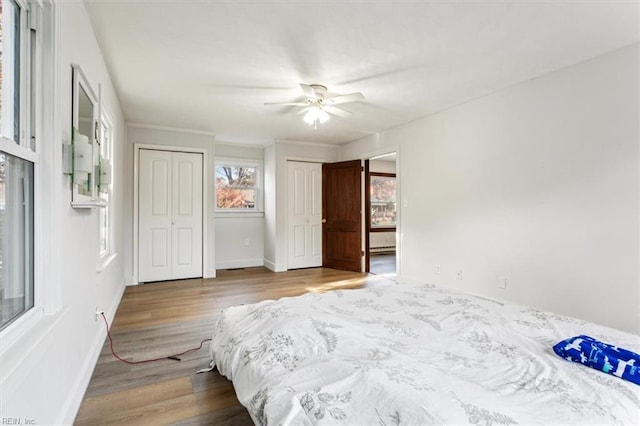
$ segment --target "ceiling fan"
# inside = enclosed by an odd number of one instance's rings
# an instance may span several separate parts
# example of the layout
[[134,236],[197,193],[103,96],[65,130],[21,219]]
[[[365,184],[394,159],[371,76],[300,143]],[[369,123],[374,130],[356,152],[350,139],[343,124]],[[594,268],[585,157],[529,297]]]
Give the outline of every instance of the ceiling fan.
[[327,90],[326,86],[318,84],[313,84],[309,85],[300,83],[300,85],[307,100],[299,102],[269,103],[265,103],[265,105],[278,105],[304,107],[298,114],[305,114],[303,119],[307,124],[313,125],[316,130],[318,123],[323,123],[330,119],[330,114],[336,115],[347,119],[352,113],[334,106],[335,105],[364,100],[363,94],[359,92],[331,97],[327,97]]

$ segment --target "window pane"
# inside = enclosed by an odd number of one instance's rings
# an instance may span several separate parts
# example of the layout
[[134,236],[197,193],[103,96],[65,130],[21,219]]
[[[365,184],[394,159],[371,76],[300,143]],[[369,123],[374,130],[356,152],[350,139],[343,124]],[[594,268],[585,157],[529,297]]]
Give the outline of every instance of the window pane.
[[106,253],[109,249],[109,242],[108,238],[109,234],[109,223],[108,219],[109,215],[109,205],[99,208],[99,215],[100,237],[100,254],[102,255]]
[[256,187],[256,167],[242,167],[238,166],[216,165],[216,194],[217,200],[216,204],[217,208],[232,209],[255,209],[256,197],[257,190]]
[[232,188],[221,186],[223,187],[218,186],[217,191],[217,208],[250,209],[255,208],[255,189],[246,189]]
[[0,328],[3,328],[33,306],[33,164],[0,151],[0,302]]
[[396,225],[396,178],[383,176],[371,176],[371,227],[392,227]]
[[100,143],[100,153],[103,158],[110,158],[110,129],[107,123],[103,120],[101,123],[101,136],[99,141]]
[[20,101],[20,16],[21,10],[13,0],[2,0],[0,11],[0,129],[1,135],[19,143]]
[[225,186],[246,187],[254,187],[256,183],[256,167],[242,167],[218,165],[216,168],[216,179],[217,183],[220,183]]
[[[100,197],[107,205],[98,209],[99,219],[99,230],[100,252],[101,257],[108,254],[111,249],[112,244],[110,238],[110,209],[111,185],[107,185],[101,182],[99,187],[100,193]],[[111,127],[107,121],[102,116],[101,123],[101,132],[99,140],[100,146],[100,156],[101,166],[103,161],[111,159]]]

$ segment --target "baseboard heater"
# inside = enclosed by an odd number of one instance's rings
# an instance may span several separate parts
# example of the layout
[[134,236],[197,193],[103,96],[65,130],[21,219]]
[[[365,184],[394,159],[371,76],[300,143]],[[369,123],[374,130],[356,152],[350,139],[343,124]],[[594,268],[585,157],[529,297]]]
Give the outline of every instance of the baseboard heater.
[[393,252],[395,252],[396,248],[395,246],[380,246],[376,247],[370,247],[370,252],[373,253]]

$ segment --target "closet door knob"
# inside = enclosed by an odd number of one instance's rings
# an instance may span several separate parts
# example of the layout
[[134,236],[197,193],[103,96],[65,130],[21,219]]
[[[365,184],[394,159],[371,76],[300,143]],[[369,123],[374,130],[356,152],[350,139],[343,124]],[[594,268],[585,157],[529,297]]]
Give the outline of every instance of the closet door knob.
[[321,221],[323,224],[327,222],[327,220],[323,218]]

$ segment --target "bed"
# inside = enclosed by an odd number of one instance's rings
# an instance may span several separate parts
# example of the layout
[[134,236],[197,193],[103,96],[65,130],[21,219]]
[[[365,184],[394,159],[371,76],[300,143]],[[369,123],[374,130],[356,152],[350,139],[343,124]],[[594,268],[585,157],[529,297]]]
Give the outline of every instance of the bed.
[[552,346],[562,339],[584,333],[636,352],[640,352],[640,337],[565,316],[499,302],[428,284],[392,284],[382,287],[315,293],[228,308],[222,311],[215,327],[210,348],[213,362],[221,374],[232,380],[239,400],[248,410],[255,423],[261,425],[308,425],[313,424],[382,425],[470,424],[489,425],[520,424],[640,424],[640,386],[563,359],[553,353]]

